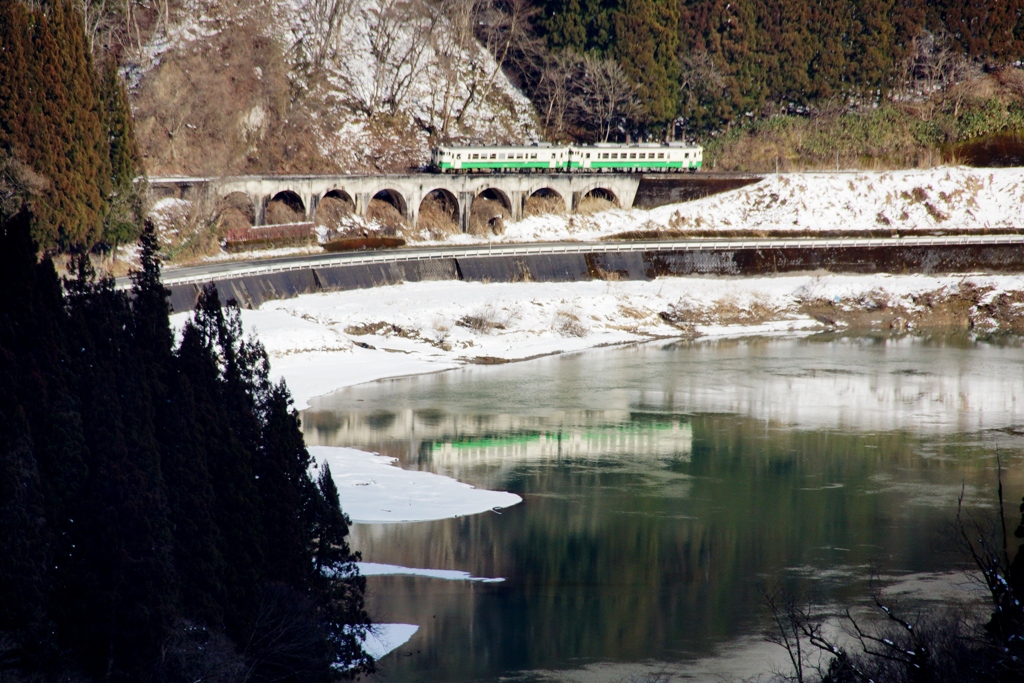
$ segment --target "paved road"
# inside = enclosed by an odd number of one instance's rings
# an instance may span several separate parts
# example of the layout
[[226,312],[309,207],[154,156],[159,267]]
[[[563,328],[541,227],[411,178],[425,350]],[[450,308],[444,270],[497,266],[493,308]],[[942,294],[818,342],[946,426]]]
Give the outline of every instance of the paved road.
[[[320,254],[245,261],[220,262],[191,267],[166,269],[163,274],[164,285],[171,285],[204,282],[242,276],[309,268],[353,264],[384,263],[443,258],[460,258],[539,254],[677,251],[730,251],[739,250],[812,249],[964,245],[969,246],[1018,244],[1024,247],[1024,233],[1009,235],[966,235],[934,237],[811,239],[711,239],[611,242],[572,242],[430,247],[411,247],[389,250]],[[123,285],[128,283],[122,278],[117,284]]]

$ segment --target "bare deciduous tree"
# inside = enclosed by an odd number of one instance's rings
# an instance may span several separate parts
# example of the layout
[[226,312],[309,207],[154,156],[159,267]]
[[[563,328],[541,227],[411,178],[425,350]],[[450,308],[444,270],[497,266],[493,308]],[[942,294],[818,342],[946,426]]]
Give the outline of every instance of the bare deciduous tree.
[[550,138],[557,139],[565,139],[567,118],[575,107],[576,86],[580,73],[581,58],[574,51],[566,50],[551,55],[544,65],[537,85],[534,92],[534,97],[543,116],[544,126]]
[[606,142],[615,128],[636,113],[637,107],[634,84],[625,71],[616,61],[608,59],[600,59],[588,53],[583,59],[582,66],[584,78],[580,102],[582,106],[581,118],[597,129],[599,139]]
[[687,53],[681,60],[681,77],[680,88],[682,100],[683,111],[692,116],[713,101],[720,97],[725,89],[725,78],[715,64],[711,55],[705,51]]
[[354,5],[354,0],[309,0],[299,9],[303,19],[301,23],[302,29],[296,39],[293,50],[297,57],[295,61],[312,74],[322,69],[326,61],[334,57],[338,50],[338,38],[346,21],[351,15]]
[[944,99],[952,104],[954,117],[958,116],[960,108],[971,92],[965,84],[980,74],[980,67],[955,49],[953,39],[945,31],[931,32],[923,29],[913,40],[909,54],[898,66],[902,88],[896,90],[897,95],[922,97],[941,92]]
[[475,28],[480,9],[480,0],[442,0],[438,10],[445,24],[430,37],[433,56],[426,65],[426,76],[436,87],[431,90],[431,104],[428,121],[421,122],[422,126],[443,140],[447,140],[453,123],[461,121],[463,116],[471,107],[479,92],[479,85],[487,74],[482,53],[475,37]]
[[513,60],[528,60],[539,52],[539,46],[533,33],[532,22],[540,12],[540,8],[534,5],[528,0],[493,0],[481,7],[478,18],[478,35],[494,59],[494,65],[482,89],[481,99],[485,99],[490,93],[499,72]]

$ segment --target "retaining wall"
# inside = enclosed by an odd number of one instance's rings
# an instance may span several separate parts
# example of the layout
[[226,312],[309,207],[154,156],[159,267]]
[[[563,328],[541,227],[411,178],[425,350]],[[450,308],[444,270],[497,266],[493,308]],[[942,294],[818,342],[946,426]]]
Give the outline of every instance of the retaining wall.
[[[292,298],[302,294],[371,288],[383,285],[432,280],[457,280],[481,282],[568,282],[588,280],[649,280],[657,277],[699,275],[737,276],[821,270],[851,273],[911,273],[934,274],[983,271],[998,272],[1024,272],[1024,248],[1019,244],[978,245],[805,248],[790,246],[771,249],[706,249],[484,256],[440,258],[398,262],[317,267],[256,275],[212,278],[224,303],[233,299],[245,308],[258,308],[264,301]],[[172,285],[170,303],[175,312],[192,310],[195,306],[202,284]]]

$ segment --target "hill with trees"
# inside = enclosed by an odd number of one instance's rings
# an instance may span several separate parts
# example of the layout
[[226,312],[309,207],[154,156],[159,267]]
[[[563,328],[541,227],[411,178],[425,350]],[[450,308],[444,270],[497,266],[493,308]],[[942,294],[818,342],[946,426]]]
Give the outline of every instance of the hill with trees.
[[[328,681],[372,672],[375,663],[360,647],[370,621],[363,607],[364,584],[346,540],[349,526],[328,467],[317,470],[306,448],[287,386],[270,382],[268,356],[257,340],[244,338],[237,308],[211,288],[203,293],[198,310],[176,340],[169,323],[168,293],[161,284],[156,231],[142,223],[142,185],[130,110],[113,52],[96,51],[95,16],[66,0],[30,4],[0,0],[0,286],[5,294],[0,301],[0,681]],[[141,237],[141,265],[129,290],[115,289],[113,279],[95,277],[93,254]],[[71,277],[59,278],[52,258],[70,255]]]
[[45,250],[70,251],[81,247],[106,249],[138,239],[143,202],[134,181],[140,171],[127,95],[112,58],[97,62],[86,40],[82,15],[69,0],[57,0],[30,6],[16,0],[0,1],[0,191],[11,209],[25,193],[31,197],[35,241]]
[[374,662],[359,646],[370,620],[363,608],[363,585],[346,542],[349,521],[340,509],[337,489],[325,465],[315,478],[287,387],[269,382],[267,354],[256,340],[243,338],[237,308],[223,308],[215,290],[208,289],[177,343],[170,329],[167,292],[160,283],[153,230],[143,233],[143,270],[134,276],[132,291],[115,290],[111,280],[94,280],[87,254],[76,258],[77,276],[61,284],[49,259],[39,262],[30,235],[31,215],[25,209],[6,221],[0,234],[0,277],[5,295],[0,303],[0,677],[8,681],[325,681],[372,671]]
[[[131,82],[146,164],[157,173],[402,171],[425,164],[428,146],[439,143],[506,143],[541,138],[558,141],[688,138],[710,142],[710,161],[735,169],[739,159],[762,156],[801,167],[835,164],[835,153],[800,144],[805,132],[833,139],[854,128],[838,152],[843,165],[917,166],[952,158],[957,144],[1002,131],[1019,131],[1024,110],[1024,20],[1019,0],[942,1],[912,0],[338,0],[223,3],[218,0],[181,0],[160,4],[140,3],[132,16],[105,24]],[[778,134],[777,126],[795,130],[793,142]]]

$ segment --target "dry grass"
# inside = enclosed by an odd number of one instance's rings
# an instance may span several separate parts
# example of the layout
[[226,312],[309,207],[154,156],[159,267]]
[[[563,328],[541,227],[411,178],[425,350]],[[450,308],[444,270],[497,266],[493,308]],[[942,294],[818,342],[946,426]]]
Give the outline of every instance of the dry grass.
[[692,302],[682,301],[659,313],[662,320],[671,325],[686,331],[692,331],[695,325],[754,325],[785,317],[789,312],[775,306],[765,298],[755,297],[750,301],[742,303],[732,296],[726,296],[707,305],[699,305]]
[[566,214],[565,203],[561,197],[555,196],[540,196],[535,194],[529,197],[526,201],[524,207],[524,216],[562,215]]
[[316,210],[315,219],[316,224],[326,227],[330,231],[337,231],[344,221],[354,213],[355,208],[352,202],[347,201],[334,197],[324,197],[319,203]]
[[506,221],[509,217],[509,212],[499,201],[483,198],[478,198],[473,201],[471,208],[468,233],[474,235],[483,236],[488,234],[499,235],[504,233]]
[[317,138],[311,132],[320,109],[315,98],[301,91],[294,102],[285,50],[278,40],[268,36],[267,27],[276,23],[272,5],[255,0],[244,0],[222,5],[224,30],[190,44],[190,50],[172,50],[163,54],[158,64],[146,74],[132,94],[137,138],[149,174],[178,174],[217,175],[255,173],[324,172],[336,170],[334,161],[317,151]]
[[442,239],[460,232],[456,210],[444,197],[429,196],[423,200],[420,206],[417,219],[417,230],[425,231],[430,239]]
[[302,212],[294,210],[287,204],[278,200],[270,202],[267,206],[265,215],[266,219],[266,224],[271,225],[287,224],[303,222],[307,219]]
[[345,333],[354,336],[377,335],[386,337],[395,336],[410,339],[420,339],[419,331],[414,329],[407,329],[397,325],[382,321],[372,323],[366,323],[345,327]]
[[244,213],[238,209],[233,207],[228,207],[221,210],[216,220],[220,232],[225,233],[232,231],[237,231],[246,230],[252,227],[252,223]]
[[575,210],[577,214],[588,215],[618,208],[615,203],[605,198],[592,196],[587,196],[580,200]]
[[553,325],[553,329],[562,336],[582,338],[588,334],[589,330],[580,319],[578,310],[574,308],[565,308],[557,310]]
[[474,313],[462,317],[454,323],[459,326],[468,328],[480,334],[491,334],[496,330],[505,330],[515,317],[515,313],[504,309],[499,309],[491,303]]
[[800,302],[799,311],[828,325],[852,329],[894,329],[900,331],[910,329],[975,329],[1019,332],[1024,329],[1024,291],[1005,292],[990,298],[992,288],[978,287],[969,282],[963,282],[954,290],[945,289],[922,293],[907,300],[890,301],[884,292],[870,292],[854,300],[838,302],[826,299],[813,299]]
[[404,236],[409,227],[404,217],[392,204],[380,199],[372,199],[369,204],[366,217],[368,221],[379,225],[381,234],[385,236]]
[[[187,264],[208,256],[214,255],[221,252],[220,240],[224,233],[224,227],[218,219],[215,205],[210,201],[197,197],[184,206],[185,210],[172,216],[160,235],[161,247],[161,256],[166,263]],[[230,207],[225,212],[233,211]]]

